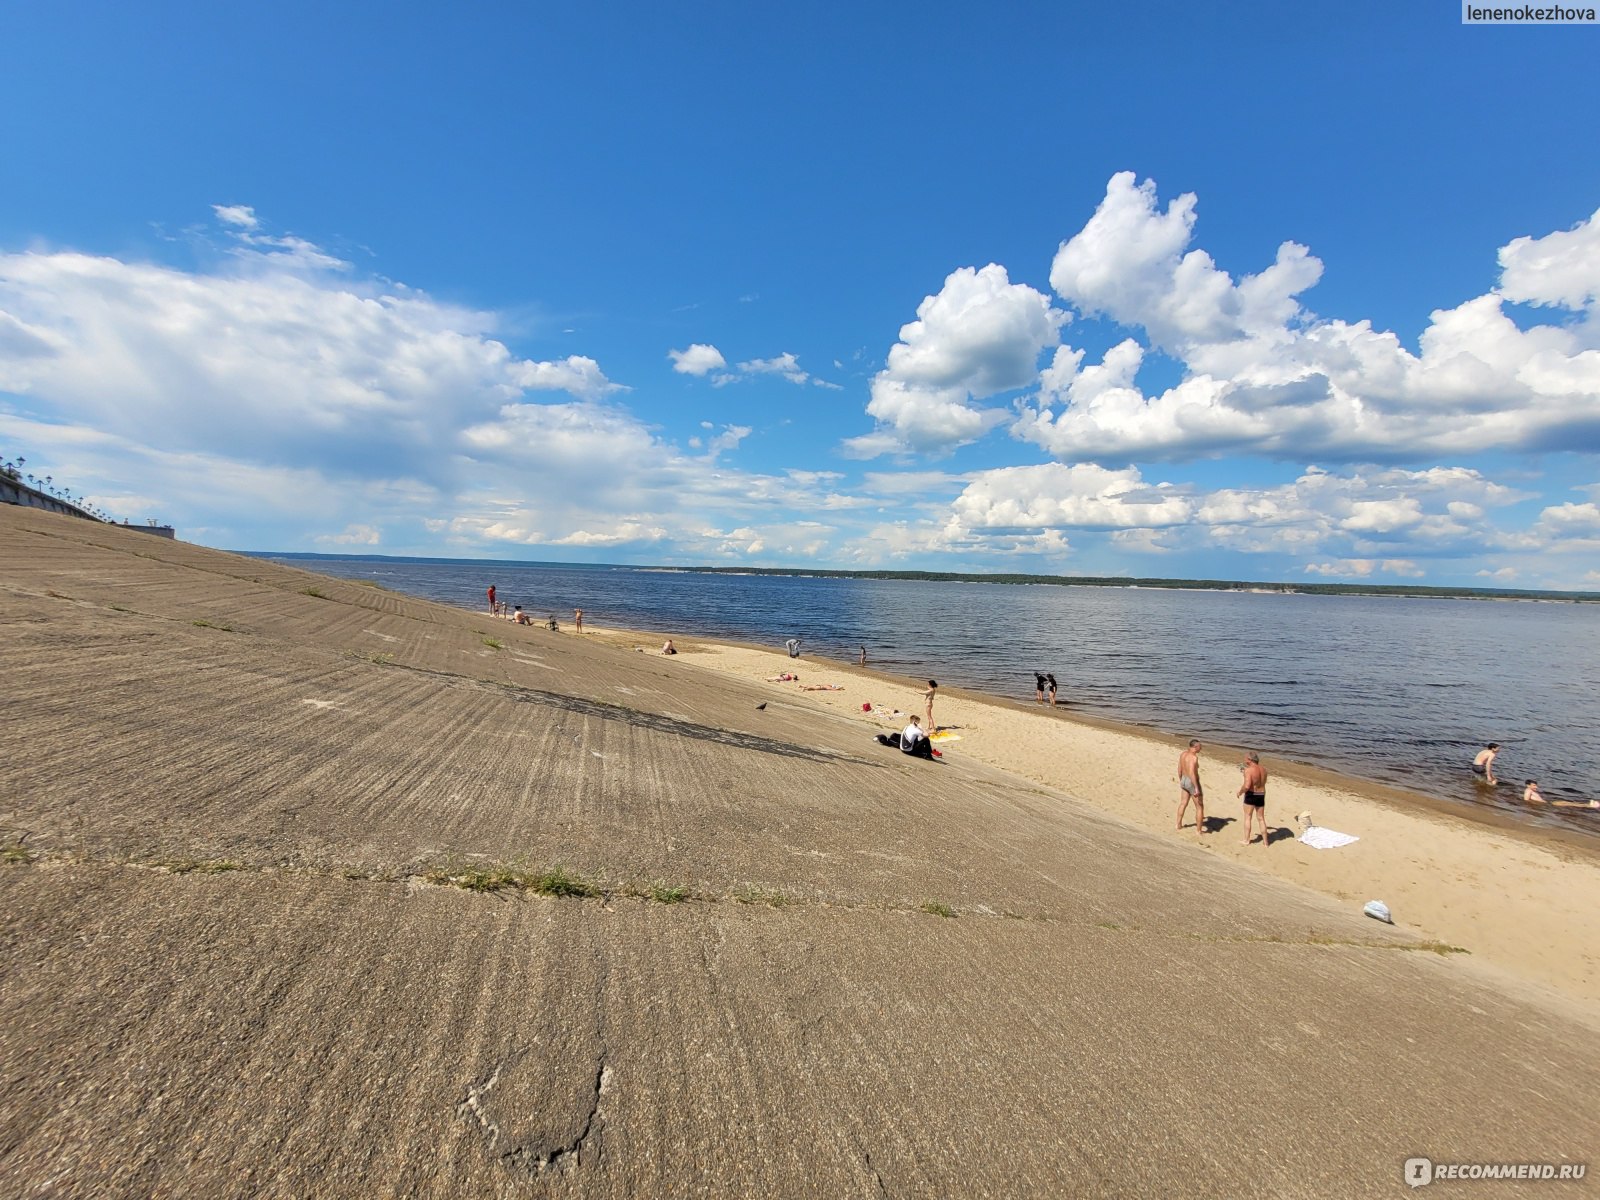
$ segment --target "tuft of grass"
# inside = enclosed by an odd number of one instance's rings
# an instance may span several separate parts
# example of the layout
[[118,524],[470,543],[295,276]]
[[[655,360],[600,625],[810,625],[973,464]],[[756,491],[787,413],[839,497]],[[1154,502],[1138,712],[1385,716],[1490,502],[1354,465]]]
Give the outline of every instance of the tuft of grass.
[[47,590],[47,597],[62,600],[69,600],[72,598],[53,590]]
[[1431,940],[1412,945],[1401,947],[1412,950],[1430,952],[1443,956],[1453,954],[1466,954],[1470,955],[1471,951],[1465,948]]
[[8,864],[31,864],[37,856],[25,845],[28,834],[22,834],[7,841],[0,845],[0,860]]
[[483,636],[482,641],[485,646],[495,650],[499,650],[503,648],[503,643],[498,639],[488,636]]
[[453,886],[477,893],[493,893],[510,888],[520,888],[526,885],[525,875],[513,868],[501,865],[465,867],[449,877],[448,882]]
[[192,620],[191,624],[196,627],[216,629],[220,631],[229,632],[234,632],[233,626],[222,623],[217,623],[204,619]]
[[300,594],[316,598],[328,599],[328,595],[315,586],[309,586],[301,590]]
[[377,665],[385,665],[392,664],[396,659],[395,653],[367,651],[351,649],[345,652],[347,657],[361,660]]
[[351,581],[358,585],[378,589],[383,586],[373,580],[362,579]]
[[746,904],[761,903],[776,908],[781,908],[793,903],[793,899],[779,890],[762,888],[754,885],[748,885],[734,892],[735,901]]
[[551,896],[590,897],[600,895],[602,891],[598,885],[576,874],[569,872],[562,866],[558,864],[528,878],[524,886],[538,893]]
[[682,902],[687,898],[688,890],[682,886],[668,886],[657,882],[649,890],[649,897],[653,900],[665,904],[674,904]]
[[942,902],[934,900],[927,900],[919,907],[922,912],[946,918],[953,918],[957,915],[950,906]]
[[171,861],[161,864],[169,874],[185,874],[189,873],[216,874],[244,870],[244,864],[232,859],[184,859]]

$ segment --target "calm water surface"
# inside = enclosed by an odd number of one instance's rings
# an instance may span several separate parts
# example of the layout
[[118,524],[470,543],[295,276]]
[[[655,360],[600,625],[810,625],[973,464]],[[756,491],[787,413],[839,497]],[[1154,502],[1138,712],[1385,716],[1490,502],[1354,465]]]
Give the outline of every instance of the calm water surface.
[[[283,559],[298,565],[477,610],[488,584],[539,619],[553,612],[566,626],[576,606],[597,624],[781,646],[788,636],[802,637],[808,654],[852,661],[863,643],[875,668],[1031,701],[1034,670],[1054,672],[1068,708],[1164,731],[1234,744],[1464,803],[1494,803],[1520,811],[1521,782],[1535,776],[1550,799],[1588,800],[1600,789],[1600,605],[1322,596],[1029,585],[712,575],[638,568],[421,560]],[[1488,801],[1467,773],[1472,756],[1489,740],[1501,742],[1501,787]],[[1600,834],[1600,814],[1555,810],[1526,816]]]

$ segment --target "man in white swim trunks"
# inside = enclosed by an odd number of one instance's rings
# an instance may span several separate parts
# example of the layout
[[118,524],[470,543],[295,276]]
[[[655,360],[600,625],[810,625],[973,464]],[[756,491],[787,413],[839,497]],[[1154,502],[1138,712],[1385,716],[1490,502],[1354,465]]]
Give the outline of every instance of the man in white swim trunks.
[[1197,834],[1202,837],[1206,832],[1203,793],[1199,771],[1199,755],[1203,747],[1199,739],[1190,739],[1187,747],[1180,756],[1178,763],[1178,777],[1181,793],[1181,798],[1177,816],[1177,829],[1181,831],[1186,811],[1192,799],[1195,810]]

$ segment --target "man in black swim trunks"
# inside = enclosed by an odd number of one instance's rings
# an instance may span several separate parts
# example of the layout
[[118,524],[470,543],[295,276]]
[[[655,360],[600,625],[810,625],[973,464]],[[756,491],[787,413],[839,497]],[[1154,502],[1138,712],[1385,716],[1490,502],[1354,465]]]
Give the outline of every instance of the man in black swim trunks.
[[1257,751],[1249,751],[1243,766],[1243,781],[1237,795],[1242,798],[1245,827],[1243,845],[1250,845],[1252,840],[1252,828],[1255,818],[1259,815],[1263,847],[1269,844],[1269,835],[1265,815],[1265,792],[1267,773],[1260,764]]
[[1042,673],[1036,672],[1036,703],[1043,703],[1045,698],[1046,676]]

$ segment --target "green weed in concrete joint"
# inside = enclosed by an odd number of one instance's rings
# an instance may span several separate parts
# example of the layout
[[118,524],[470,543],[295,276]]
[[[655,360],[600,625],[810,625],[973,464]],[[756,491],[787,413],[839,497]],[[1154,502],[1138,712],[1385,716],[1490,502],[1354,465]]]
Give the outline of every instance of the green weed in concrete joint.
[[592,897],[600,894],[601,890],[598,886],[578,875],[569,872],[559,864],[530,878],[525,885],[532,891],[551,896]]
[[947,918],[953,918],[957,915],[950,906],[942,902],[934,900],[927,900],[919,907],[922,912]]
[[448,878],[448,882],[454,886],[477,893],[493,893],[509,888],[519,888],[525,885],[525,877],[519,872],[503,865],[479,866],[464,868]]
[[483,644],[488,647],[495,650],[499,650],[503,648],[503,644],[500,640],[485,635],[482,639]]
[[185,874],[189,873],[218,874],[246,869],[243,863],[229,859],[196,860],[186,859],[172,861],[162,864],[169,874]]
[[1402,948],[1435,953],[1441,956],[1453,954],[1470,954],[1471,950],[1437,941],[1425,941],[1412,945],[1407,945]]
[[347,657],[358,659],[377,665],[389,665],[395,661],[395,654],[351,649],[345,652]]
[[301,590],[300,594],[316,598],[321,598],[325,599],[329,598],[326,593],[314,586],[310,586]]
[[679,903],[686,899],[688,894],[687,888],[680,886],[668,886],[657,882],[649,890],[649,895],[652,900],[665,904],[674,904]]
[[781,891],[762,888],[754,885],[748,885],[735,892],[734,897],[739,903],[763,903],[775,908],[782,908],[794,901]]
[[35,854],[26,846],[27,834],[23,834],[0,844],[0,860],[8,864],[31,864],[35,859]]

